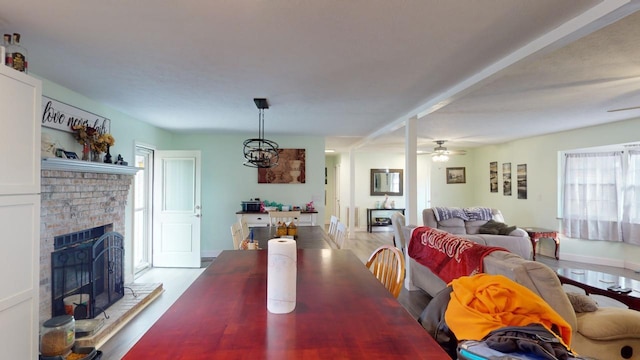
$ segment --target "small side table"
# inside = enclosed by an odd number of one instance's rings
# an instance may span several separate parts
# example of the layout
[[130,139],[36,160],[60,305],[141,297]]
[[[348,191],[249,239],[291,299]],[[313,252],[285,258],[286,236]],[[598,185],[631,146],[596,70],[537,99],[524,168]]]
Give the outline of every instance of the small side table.
[[399,211],[404,215],[406,209],[400,208],[394,208],[390,209],[380,208],[367,208],[367,230],[370,234],[372,232],[372,228],[378,226],[391,226],[391,223],[380,223],[376,221],[372,218],[375,212],[380,212],[387,213],[384,215],[389,215],[394,212]]
[[540,238],[549,238],[555,241],[555,256],[556,260],[559,260],[559,248],[560,242],[557,231],[542,228],[532,227],[527,227],[523,229],[528,233],[533,249],[533,259],[535,262],[536,252],[536,246]]

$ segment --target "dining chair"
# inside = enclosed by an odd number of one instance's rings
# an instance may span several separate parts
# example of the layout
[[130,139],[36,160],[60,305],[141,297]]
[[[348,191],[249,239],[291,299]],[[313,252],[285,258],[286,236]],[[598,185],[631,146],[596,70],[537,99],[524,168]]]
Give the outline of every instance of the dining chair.
[[242,227],[241,223],[237,221],[238,222],[234,222],[231,226],[231,231],[234,247],[236,250],[240,249],[240,246],[243,239],[244,239],[242,231]]
[[401,291],[405,273],[405,265],[403,253],[397,247],[390,245],[382,245],[374,251],[366,263],[366,267],[370,269],[373,274],[390,292],[397,299]]
[[394,234],[393,238],[393,242],[394,246],[400,248],[403,253],[406,245],[406,241],[404,237],[403,228],[406,224],[405,216],[400,212],[394,212],[391,216],[392,229]]
[[328,234],[329,238],[333,241],[335,240],[335,236],[337,228],[338,220],[337,216],[331,214],[329,227],[328,232]]
[[246,239],[249,238],[250,234],[250,229],[248,225],[248,223],[245,217],[243,216],[242,215],[240,222],[242,230],[242,239]]
[[293,223],[298,227],[298,222],[302,211],[269,211],[270,223],[271,226],[277,225],[280,221],[281,222],[288,224],[293,221]]
[[338,249],[342,249],[345,247],[346,237],[346,227],[343,222],[338,222],[336,226],[336,230],[334,240],[333,240]]

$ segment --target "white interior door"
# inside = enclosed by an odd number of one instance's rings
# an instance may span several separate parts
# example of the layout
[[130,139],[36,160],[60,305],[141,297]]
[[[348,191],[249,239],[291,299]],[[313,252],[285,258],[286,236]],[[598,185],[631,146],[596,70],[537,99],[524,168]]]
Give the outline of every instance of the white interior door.
[[200,254],[200,228],[201,224],[200,181],[200,151],[155,151],[154,199],[153,266],[158,267],[200,267],[201,263]]

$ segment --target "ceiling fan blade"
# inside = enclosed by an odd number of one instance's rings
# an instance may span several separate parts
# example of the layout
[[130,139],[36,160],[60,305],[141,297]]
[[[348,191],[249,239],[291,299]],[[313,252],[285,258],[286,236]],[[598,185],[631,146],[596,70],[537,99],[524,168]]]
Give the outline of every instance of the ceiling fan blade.
[[625,111],[637,109],[640,109],[640,106],[636,106],[632,107],[622,108],[607,110],[607,112],[612,112]]
[[455,156],[460,155],[466,155],[466,151],[464,150],[448,150],[444,151],[437,151],[422,153],[424,154],[428,154],[432,156],[441,155]]

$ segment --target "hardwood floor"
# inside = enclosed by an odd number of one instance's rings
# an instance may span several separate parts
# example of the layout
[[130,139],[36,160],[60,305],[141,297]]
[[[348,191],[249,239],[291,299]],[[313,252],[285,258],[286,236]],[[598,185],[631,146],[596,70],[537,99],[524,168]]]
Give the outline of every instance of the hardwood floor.
[[[202,272],[209,262],[205,261],[202,269],[153,268],[139,278],[135,282],[162,282],[165,292],[99,349],[103,352],[102,360],[119,360],[153,324],[178,298]],[[353,238],[349,238],[346,247],[352,250],[364,264],[372,252],[382,244],[393,244],[391,231],[377,231],[370,233],[358,230]],[[537,256],[537,261],[544,263],[554,269],[561,267],[570,267],[597,270],[640,280],[640,274],[632,270],[559,260],[544,256]],[[422,291],[408,291],[403,287],[398,300],[412,316],[417,319],[430,300],[430,296]]]

